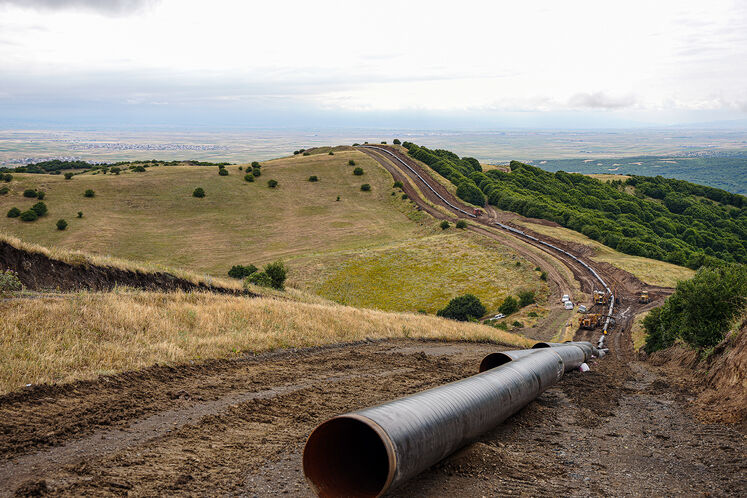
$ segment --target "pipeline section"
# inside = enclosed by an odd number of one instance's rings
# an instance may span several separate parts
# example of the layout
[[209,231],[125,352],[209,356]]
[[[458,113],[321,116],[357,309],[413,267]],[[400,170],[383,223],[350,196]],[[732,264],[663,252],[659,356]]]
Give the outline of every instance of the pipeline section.
[[380,405],[335,417],[319,425],[309,437],[303,452],[303,470],[311,487],[320,497],[376,497],[421,472],[498,425],[533,400],[562,377],[565,371],[575,368],[593,355],[594,349],[588,342],[588,349],[576,343],[547,344],[537,349],[499,353],[503,357],[490,355],[481,363],[481,373],[470,377]]

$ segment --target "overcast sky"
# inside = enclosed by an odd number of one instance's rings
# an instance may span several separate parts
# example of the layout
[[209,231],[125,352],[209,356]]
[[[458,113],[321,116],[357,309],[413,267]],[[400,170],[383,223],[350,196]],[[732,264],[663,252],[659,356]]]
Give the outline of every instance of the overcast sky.
[[747,1],[710,0],[544,1],[301,1],[275,0],[266,2],[166,0],[0,0],[0,126],[28,123],[206,125],[225,123],[240,126],[406,126],[473,127],[527,126],[548,127],[619,126],[747,119]]

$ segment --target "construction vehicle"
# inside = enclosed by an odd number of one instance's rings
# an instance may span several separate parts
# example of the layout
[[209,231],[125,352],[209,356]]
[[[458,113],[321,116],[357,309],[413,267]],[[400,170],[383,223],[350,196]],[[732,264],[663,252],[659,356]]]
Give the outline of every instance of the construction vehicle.
[[602,314],[591,314],[591,313],[583,316],[580,322],[581,328],[588,329],[595,329],[600,323],[602,318]]
[[593,298],[595,306],[596,305],[605,305],[609,303],[610,294],[603,291],[597,291],[596,289],[593,293]]
[[475,208],[474,209],[473,214],[478,217],[480,217],[484,215],[484,213],[481,209]]
[[640,290],[638,294],[638,302],[641,303],[648,303],[650,302],[650,298],[649,293],[647,290]]

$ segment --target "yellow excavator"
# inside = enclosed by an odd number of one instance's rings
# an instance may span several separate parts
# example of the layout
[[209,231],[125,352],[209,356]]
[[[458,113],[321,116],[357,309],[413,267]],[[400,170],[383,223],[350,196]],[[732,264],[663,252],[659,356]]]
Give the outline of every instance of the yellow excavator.
[[590,313],[583,316],[580,322],[581,328],[586,329],[594,329],[600,324],[602,316],[601,314],[590,314]]
[[647,290],[640,290],[638,294],[638,302],[641,303],[648,303],[650,302],[650,298],[649,293]]

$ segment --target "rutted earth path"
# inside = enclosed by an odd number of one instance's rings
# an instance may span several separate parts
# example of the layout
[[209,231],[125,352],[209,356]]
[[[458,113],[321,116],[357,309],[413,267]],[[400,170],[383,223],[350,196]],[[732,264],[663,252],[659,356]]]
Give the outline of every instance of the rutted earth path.
[[[317,423],[339,413],[368,406],[474,374],[484,354],[503,348],[489,344],[392,340],[288,352],[175,368],[157,367],[97,381],[19,391],[0,400],[0,439],[4,460],[0,465],[0,495],[29,494],[45,490],[58,495],[148,495],[171,494],[290,495],[311,496],[301,473],[300,456],[306,437]],[[698,423],[682,406],[686,394],[671,389],[663,378],[634,362],[631,369],[620,369],[620,362],[603,359],[587,374],[572,373],[490,434],[393,492],[395,496],[480,496],[521,493],[539,495],[698,494],[734,495],[743,492],[747,473],[744,436],[725,426]],[[637,368],[643,368],[644,376],[634,375]]]

